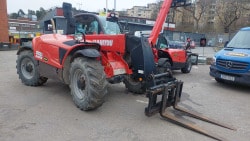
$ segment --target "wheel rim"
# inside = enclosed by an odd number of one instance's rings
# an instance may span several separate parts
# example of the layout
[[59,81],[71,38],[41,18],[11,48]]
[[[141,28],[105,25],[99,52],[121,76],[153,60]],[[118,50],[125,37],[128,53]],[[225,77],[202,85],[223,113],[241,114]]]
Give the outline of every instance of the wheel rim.
[[35,73],[35,68],[34,70],[35,67],[33,61],[28,58],[24,58],[22,62],[21,63],[21,71],[23,75],[26,79],[30,79],[34,77]]
[[86,88],[87,88],[86,85],[86,78],[81,69],[77,69],[74,74],[73,77],[73,88],[77,97],[79,98],[77,99],[82,99],[84,98],[87,91]]

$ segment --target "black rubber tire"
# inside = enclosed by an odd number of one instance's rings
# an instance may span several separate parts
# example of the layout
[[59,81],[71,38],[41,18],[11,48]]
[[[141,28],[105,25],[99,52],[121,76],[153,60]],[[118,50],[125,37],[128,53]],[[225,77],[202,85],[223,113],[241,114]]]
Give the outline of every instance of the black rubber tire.
[[73,100],[77,107],[84,111],[89,110],[95,109],[101,106],[104,102],[104,98],[107,93],[107,84],[106,78],[103,67],[98,60],[90,59],[81,57],[77,57],[71,64],[70,73],[70,84],[71,94],[73,98]]
[[[123,82],[125,85],[125,86],[128,90],[130,92],[137,94],[144,94],[146,92],[145,83],[143,82],[139,82],[141,81],[136,80],[131,76],[133,75],[127,75],[126,77],[125,75]],[[129,66],[129,68],[133,69],[132,68],[132,65],[130,53],[126,53],[128,54],[125,54],[124,58]]]
[[184,73],[190,73],[190,72],[192,68],[192,64],[191,57],[188,57],[187,61],[184,68],[181,68],[181,72]]
[[17,58],[16,63],[17,74],[19,75],[19,79],[21,79],[22,83],[23,83],[28,86],[38,86],[42,85],[47,82],[48,78],[41,76],[40,75],[38,67],[38,61],[34,59],[33,53],[32,50],[25,50],[21,52],[20,52]]
[[127,75],[126,77],[125,75],[124,81],[123,81],[125,85],[125,86],[128,90],[129,91],[133,93],[140,94],[144,94],[146,92],[145,83],[138,81],[137,81],[134,79],[129,75]]
[[158,73],[164,73],[168,71],[169,73],[170,71],[172,75],[171,66],[171,64],[168,60],[167,58],[161,58],[158,60],[158,64],[157,69]]
[[162,83],[166,83],[174,80],[175,78],[174,79],[173,74],[171,68],[171,63],[170,63],[168,58],[160,58],[158,61],[157,69],[157,73],[159,74],[168,72],[170,74],[166,77],[164,77],[160,79],[158,79],[158,82]]

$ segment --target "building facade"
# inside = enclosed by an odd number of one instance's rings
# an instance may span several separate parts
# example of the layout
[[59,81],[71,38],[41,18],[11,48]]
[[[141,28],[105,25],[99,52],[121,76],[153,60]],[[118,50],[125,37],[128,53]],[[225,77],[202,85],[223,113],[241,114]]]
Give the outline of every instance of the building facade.
[[133,8],[129,9],[127,9],[127,15],[131,17],[137,17],[151,19],[152,14],[157,6],[157,4],[155,3],[151,3],[146,6],[148,7],[142,6],[134,6]]
[[0,7],[0,43],[3,42],[7,43],[8,41],[9,43],[8,28],[8,23],[7,8],[7,1],[5,0],[0,0],[0,4],[1,2]]
[[20,17],[22,18],[14,19],[9,19],[8,23],[9,29],[9,35],[12,36],[17,39],[20,38],[32,38],[38,34],[39,34],[39,30],[38,21],[35,21],[31,20],[28,18]]

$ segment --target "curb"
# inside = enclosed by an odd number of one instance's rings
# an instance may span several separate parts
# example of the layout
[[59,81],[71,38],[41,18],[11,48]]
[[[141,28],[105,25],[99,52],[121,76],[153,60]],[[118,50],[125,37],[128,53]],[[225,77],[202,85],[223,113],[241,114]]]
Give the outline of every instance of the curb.
[[202,56],[198,56],[198,64],[205,65],[211,65],[213,60],[213,58],[211,57]]

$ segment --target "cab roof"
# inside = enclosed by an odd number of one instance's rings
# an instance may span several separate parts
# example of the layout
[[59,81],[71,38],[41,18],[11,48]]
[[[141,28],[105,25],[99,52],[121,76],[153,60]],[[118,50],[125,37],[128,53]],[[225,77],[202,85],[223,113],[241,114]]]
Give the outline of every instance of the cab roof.
[[250,27],[245,27],[243,28],[239,29],[242,31],[250,31]]

